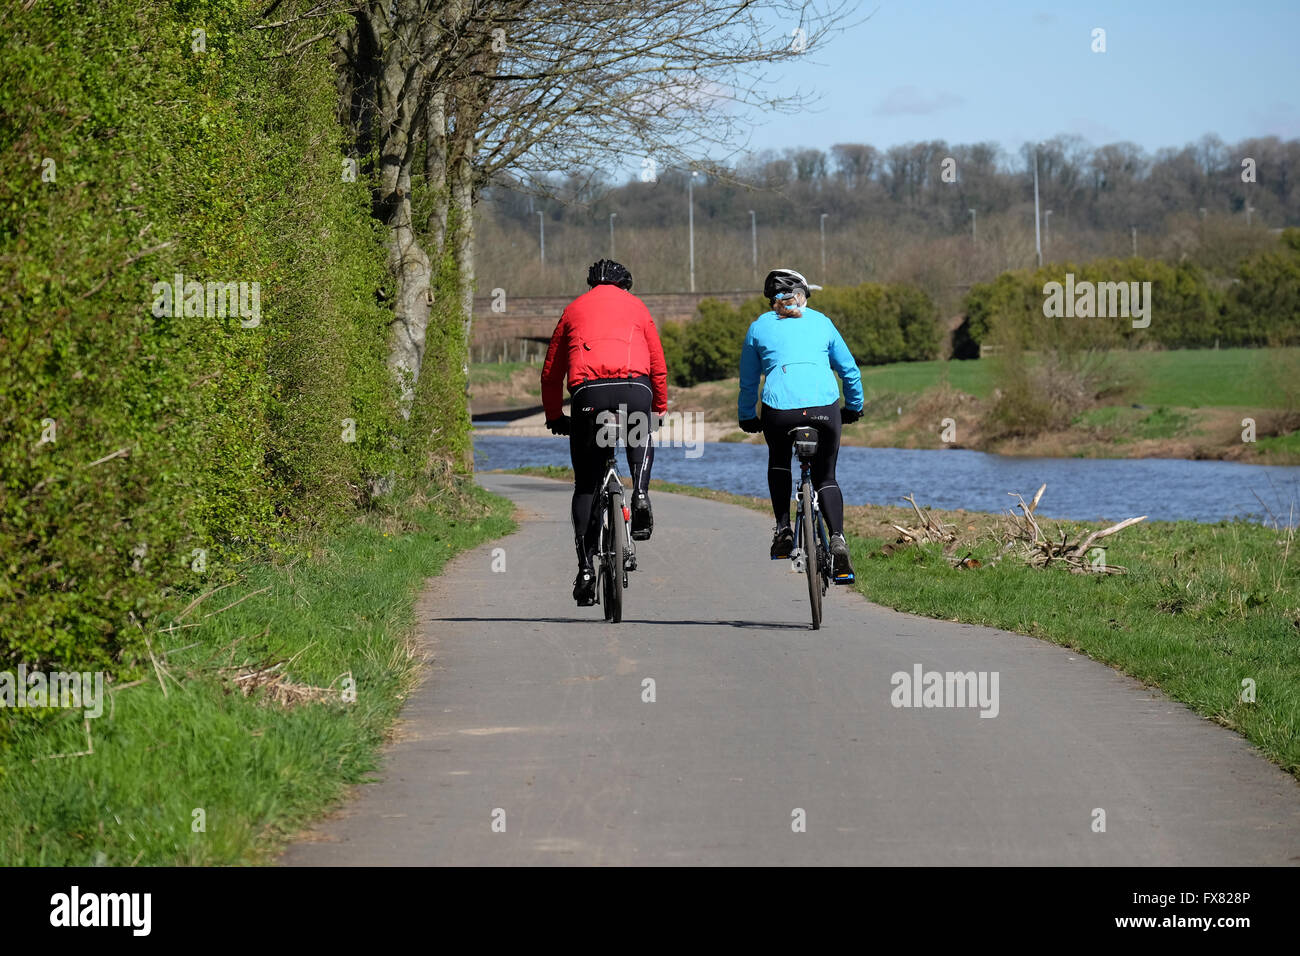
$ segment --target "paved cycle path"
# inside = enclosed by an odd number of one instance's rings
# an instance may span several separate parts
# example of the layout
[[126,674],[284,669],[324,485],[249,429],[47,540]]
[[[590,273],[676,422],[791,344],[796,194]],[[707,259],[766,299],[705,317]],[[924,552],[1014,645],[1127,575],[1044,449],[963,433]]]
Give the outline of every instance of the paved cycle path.
[[[290,865],[571,864],[959,864],[1280,865],[1300,863],[1300,786],[1236,735],[1101,664],[1032,638],[987,628],[919,618],[882,608],[841,587],[828,594],[822,631],[809,629],[805,580],[767,558],[771,520],[741,507],[657,493],[654,538],[640,545],[622,625],[604,624],[599,608],[575,608],[569,594],[573,574],[566,483],[511,475],[482,475],[481,484],[516,501],[521,514],[518,533],[457,557],[431,585],[419,604],[420,635],[432,657],[428,676],[409,701],[376,783],[359,787],[343,809],[290,848],[281,861]],[[895,673],[911,675],[929,671],[997,674],[996,708],[896,707]]]

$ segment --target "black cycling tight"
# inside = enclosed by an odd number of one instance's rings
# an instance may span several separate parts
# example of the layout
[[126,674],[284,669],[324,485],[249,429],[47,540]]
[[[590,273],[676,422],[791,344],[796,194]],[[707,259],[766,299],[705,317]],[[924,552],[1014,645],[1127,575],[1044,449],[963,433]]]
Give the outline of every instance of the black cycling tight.
[[843,533],[843,496],[834,476],[840,441],[841,419],[838,403],[824,406],[798,409],[773,409],[763,404],[761,414],[764,436],[768,446],[768,481],[774,515],[779,526],[789,525],[793,481],[791,468],[793,440],[789,430],[798,426],[812,426],[819,432],[818,450],[812,464],[812,483],[817,492],[820,508],[831,533]]
[[576,544],[585,539],[578,558],[587,567],[599,543],[599,522],[591,520],[593,500],[603,476],[609,448],[600,447],[597,442],[600,412],[621,410],[632,419],[624,422],[627,462],[635,489],[643,491],[648,488],[653,460],[653,449],[650,439],[652,415],[652,392],[648,375],[624,380],[600,380],[584,383],[572,394],[570,446],[572,464],[575,476],[571,510]]

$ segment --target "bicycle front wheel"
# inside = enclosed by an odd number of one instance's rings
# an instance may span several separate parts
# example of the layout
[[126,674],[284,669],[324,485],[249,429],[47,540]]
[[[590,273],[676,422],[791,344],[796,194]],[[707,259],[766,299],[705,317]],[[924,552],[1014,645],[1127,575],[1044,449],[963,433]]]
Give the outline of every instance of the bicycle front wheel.
[[609,526],[609,550],[604,557],[604,574],[603,578],[606,619],[614,623],[619,623],[622,619],[622,608],[625,552],[627,548],[626,541],[626,526],[623,512],[622,493],[614,492],[609,495],[607,518]]
[[812,618],[812,626],[814,630],[819,629],[822,618],[822,584],[819,566],[819,554],[816,528],[812,506],[812,488],[810,482],[805,482],[801,487],[800,492],[802,519],[802,546],[805,557],[805,566],[808,584]]

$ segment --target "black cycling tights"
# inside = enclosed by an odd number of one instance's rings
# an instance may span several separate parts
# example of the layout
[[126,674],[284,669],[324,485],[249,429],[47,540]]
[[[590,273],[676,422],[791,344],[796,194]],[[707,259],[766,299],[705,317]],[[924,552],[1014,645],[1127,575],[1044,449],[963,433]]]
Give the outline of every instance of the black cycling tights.
[[779,526],[789,525],[793,481],[791,468],[793,445],[790,429],[799,426],[812,426],[819,432],[818,450],[812,464],[812,483],[817,492],[821,512],[832,533],[843,533],[843,497],[834,475],[840,442],[841,418],[838,403],[827,406],[782,410],[763,405],[761,417],[764,436],[768,446],[768,481],[774,515]]
[[572,520],[575,532],[575,548],[585,535],[585,555],[579,552],[579,559],[586,567],[599,542],[599,522],[591,520],[593,499],[603,478],[608,449],[597,445],[597,437],[600,424],[597,419],[600,412],[623,409],[631,421],[625,422],[626,458],[635,489],[647,490],[653,461],[653,448],[650,443],[652,394],[648,375],[624,380],[599,380],[582,384],[571,397],[571,430],[570,441],[571,459],[575,477],[572,501]]

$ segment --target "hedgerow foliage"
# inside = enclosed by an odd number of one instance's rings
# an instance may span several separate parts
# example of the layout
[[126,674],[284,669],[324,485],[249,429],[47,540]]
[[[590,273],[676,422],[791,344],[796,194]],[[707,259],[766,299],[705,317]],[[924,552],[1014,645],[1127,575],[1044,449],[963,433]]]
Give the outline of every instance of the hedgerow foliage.
[[[20,660],[32,667],[127,670],[139,664],[142,636],[176,597],[223,580],[236,557],[279,547],[303,525],[333,522],[367,500],[373,477],[400,473],[401,431],[394,388],[385,366],[384,255],[363,176],[344,182],[335,89],[326,49],[282,52],[273,31],[248,30],[258,5],[238,0],[140,4],[134,0],[46,0],[28,10],[12,3],[0,18],[0,512],[0,667]],[[196,282],[260,283],[260,325],[237,316],[154,315],[154,282],[171,282],[176,273]]]
[[[1216,279],[1191,263],[1174,264],[1141,258],[1095,260],[1086,264],[1058,263],[1037,269],[1006,272],[991,282],[974,285],[966,297],[970,337],[977,342],[991,345],[996,326],[1015,327],[1027,343],[1065,334],[1048,326],[1074,325],[1071,335],[1083,337],[1094,345],[1108,347],[1155,346],[1173,348],[1260,346],[1295,341],[1300,332],[1300,230],[1285,230],[1277,247],[1247,258],[1238,265],[1236,276]],[[1064,283],[1067,272],[1074,275],[1074,282],[1151,282],[1151,321],[1148,328],[1136,328],[1125,318],[1048,318],[1043,315],[1046,282]]]
[[[827,315],[838,328],[859,365],[875,365],[898,361],[923,360],[937,358],[940,342],[937,311],[931,299],[921,289],[903,284],[864,283],[850,287],[831,287],[815,292],[810,306]],[[717,299],[705,299],[699,304],[697,317],[689,323],[667,324],[661,331],[667,364],[675,384],[686,386],[738,375],[741,347],[750,323],[770,307],[760,295],[735,308]]]

